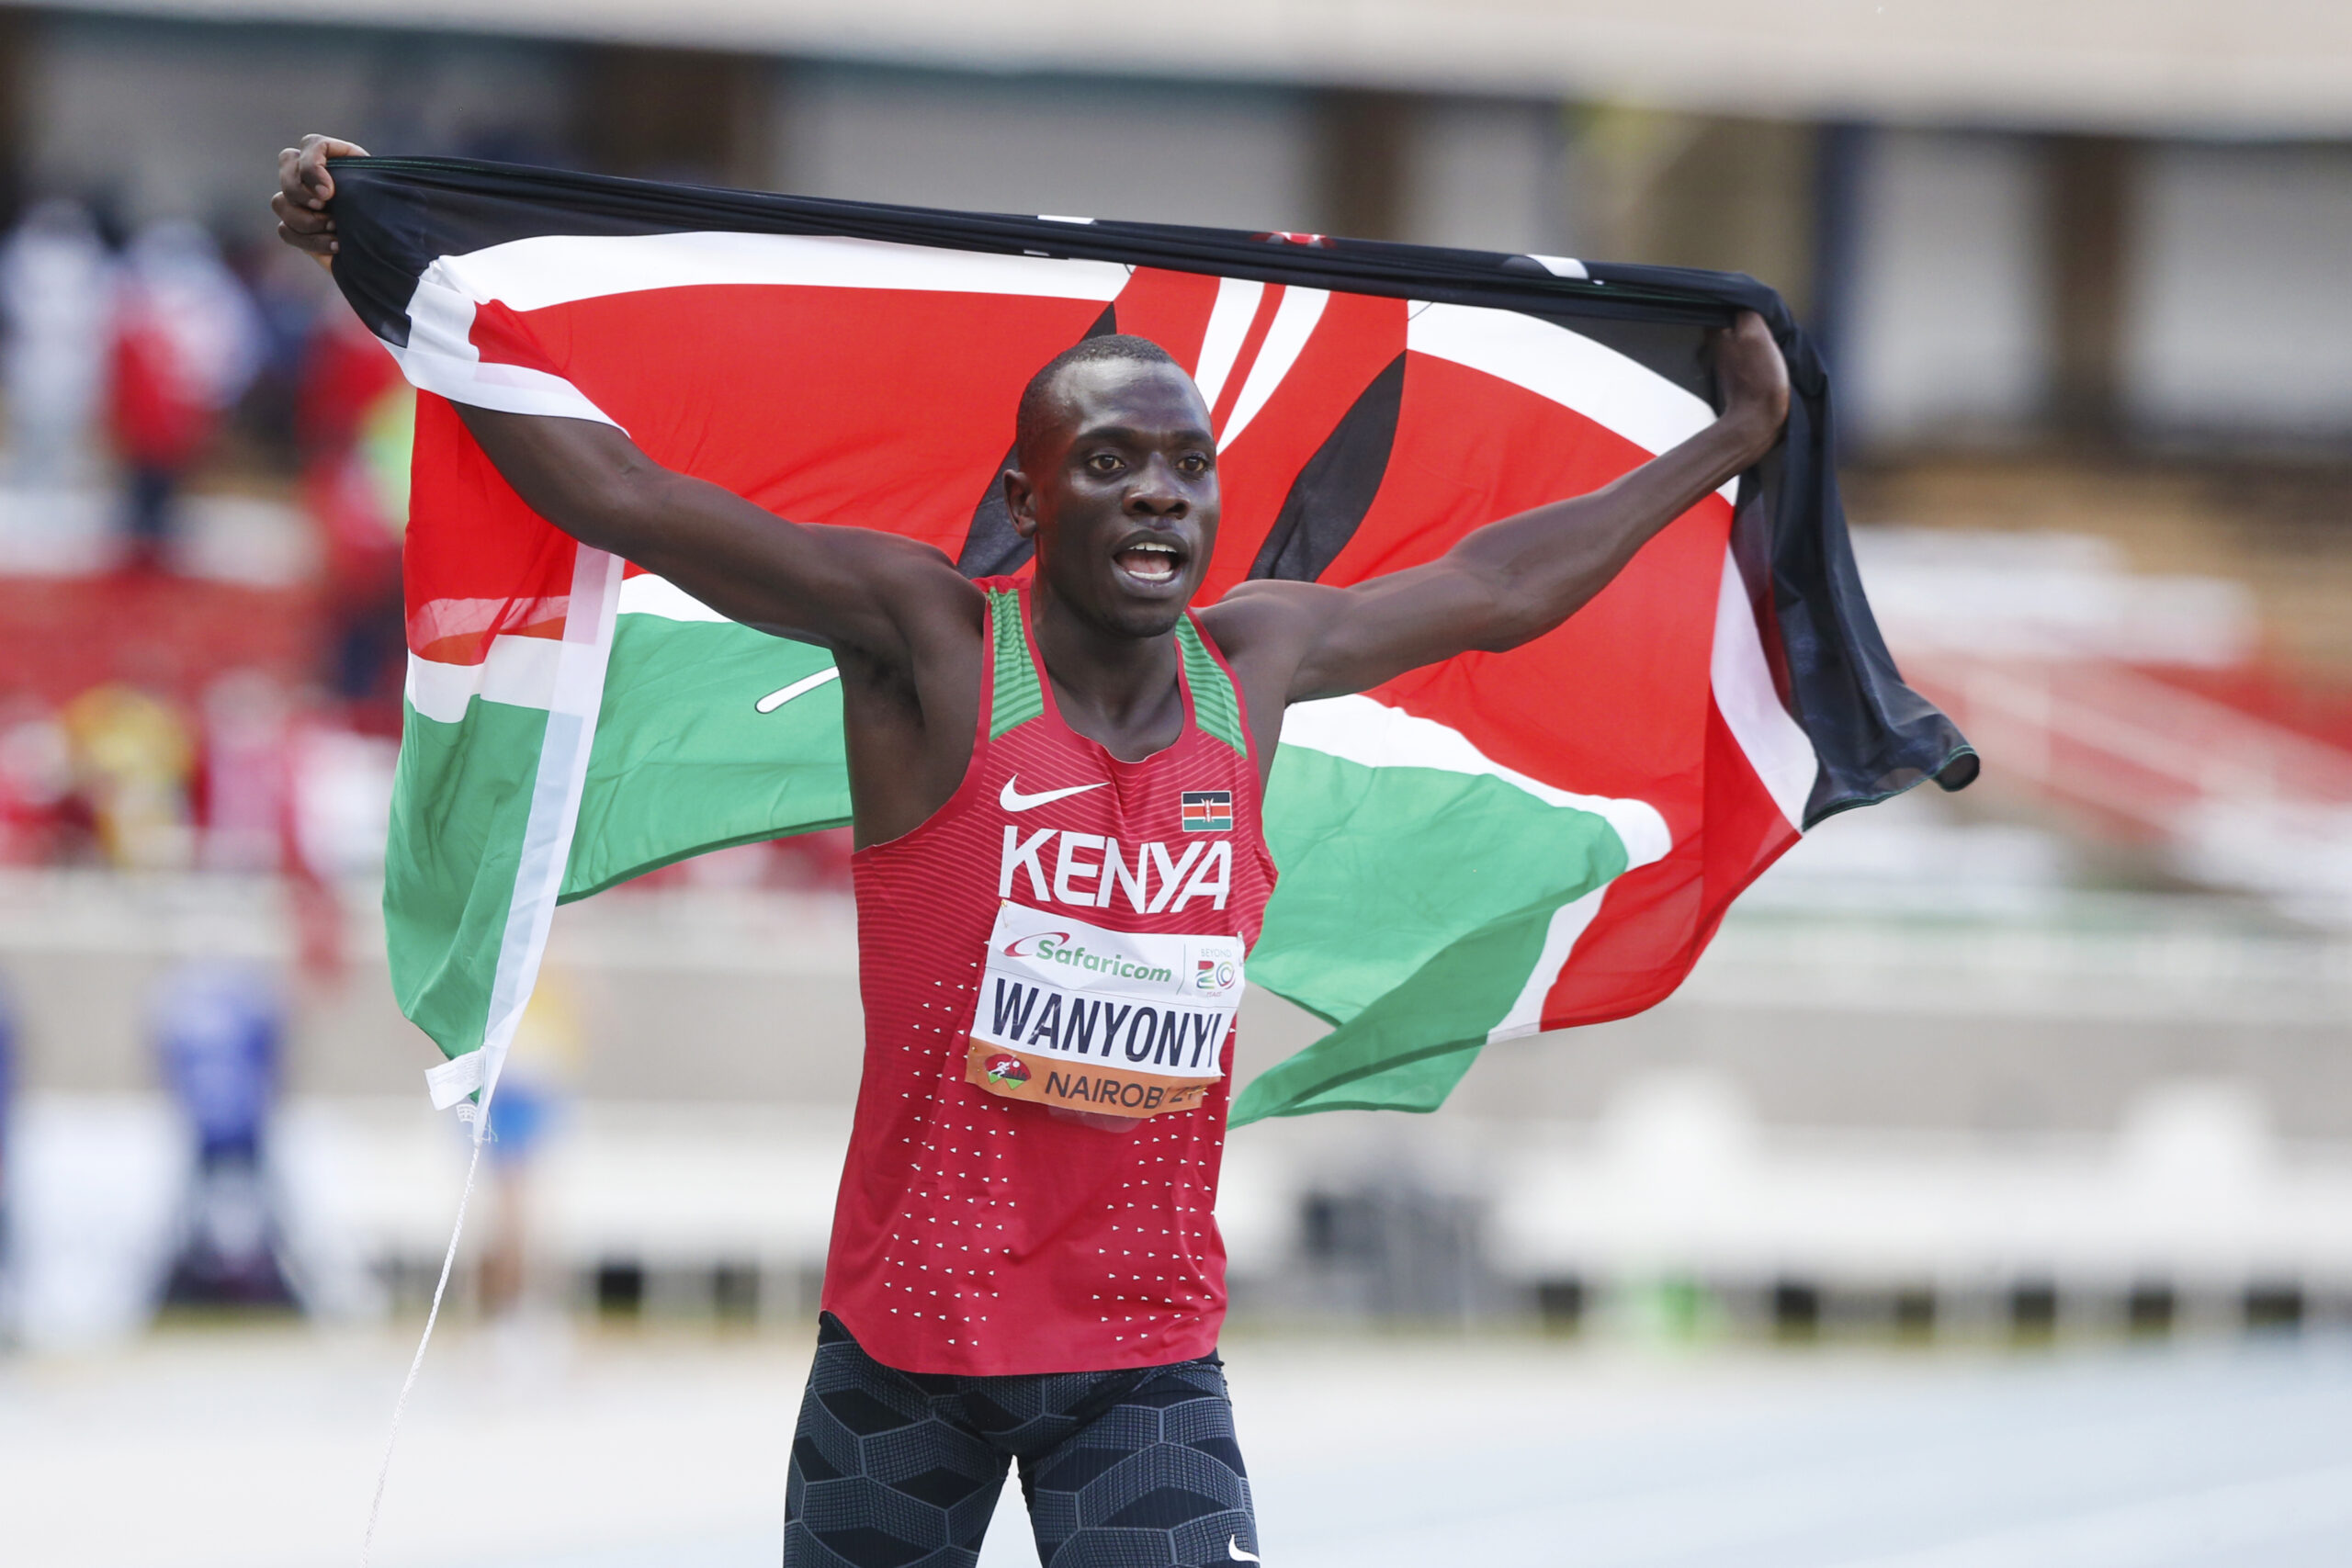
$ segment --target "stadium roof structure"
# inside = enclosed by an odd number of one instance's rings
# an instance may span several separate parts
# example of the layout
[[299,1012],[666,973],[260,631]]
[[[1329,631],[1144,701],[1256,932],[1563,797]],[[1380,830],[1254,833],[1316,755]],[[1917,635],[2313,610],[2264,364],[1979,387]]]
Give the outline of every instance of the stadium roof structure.
[[[339,0],[334,23],[466,30],[1007,71],[1102,72],[1358,85],[1614,101],[1717,112],[2128,131],[2296,137],[2352,137],[2352,7],[2338,0],[1192,0],[1179,11],[1148,16],[1094,0]],[[322,14],[304,0],[65,0],[67,9],[316,25]]]

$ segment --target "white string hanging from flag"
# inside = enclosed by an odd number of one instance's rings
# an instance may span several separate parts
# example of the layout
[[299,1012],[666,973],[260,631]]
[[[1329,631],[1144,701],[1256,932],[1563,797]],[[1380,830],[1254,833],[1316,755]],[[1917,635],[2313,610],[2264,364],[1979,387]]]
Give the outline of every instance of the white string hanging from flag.
[[474,1122],[471,1152],[452,1231],[420,1340],[396,1401],[362,1540],[359,1568],[368,1568],[382,1503],[407,1403],[417,1382],[453,1270],[488,1132],[486,1107],[463,1106],[459,1114]]

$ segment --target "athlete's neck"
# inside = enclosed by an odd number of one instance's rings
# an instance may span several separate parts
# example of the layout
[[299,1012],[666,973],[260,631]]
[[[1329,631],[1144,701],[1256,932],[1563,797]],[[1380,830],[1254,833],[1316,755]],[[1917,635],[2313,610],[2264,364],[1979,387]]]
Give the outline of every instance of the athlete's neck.
[[1173,629],[1149,637],[1124,635],[1098,626],[1055,597],[1042,579],[1033,585],[1031,633],[1065,723],[1080,735],[1100,743],[1123,761],[1139,761],[1174,743],[1183,728],[1183,705],[1178,673],[1181,659]]

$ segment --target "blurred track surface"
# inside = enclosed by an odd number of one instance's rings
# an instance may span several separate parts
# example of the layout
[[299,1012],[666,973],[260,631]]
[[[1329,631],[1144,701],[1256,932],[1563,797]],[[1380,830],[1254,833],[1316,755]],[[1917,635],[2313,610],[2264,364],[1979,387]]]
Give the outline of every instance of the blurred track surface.
[[[1650,1351],[1536,1341],[1239,1337],[1227,1349],[1260,1503],[1266,1562],[1293,1568],[1382,1568],[1435,1562],[1690,1568],[2291,1568],[2352,1561],[2352,1344],[2331,1340],[2041,1354]],[[798,1339],[458,1334],[435,1351],[403,1433],[375,1561],[384,1568],[755,1568],[776,1562],[784,1461],[808,1349]],[[405,1348],[393,1335],[177,1331],[105,1357],[0,1362],[0,1554],[15,1568],[266,1568],[352,1560]],[[1011,1487],[983,1568],[1035,1564]]]

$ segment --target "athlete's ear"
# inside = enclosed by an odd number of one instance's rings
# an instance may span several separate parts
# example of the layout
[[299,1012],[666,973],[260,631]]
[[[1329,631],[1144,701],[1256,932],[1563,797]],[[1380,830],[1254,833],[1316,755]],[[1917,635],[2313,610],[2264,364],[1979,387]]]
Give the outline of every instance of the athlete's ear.
[[1038,526],[1035,506],[1035,489],[1025,474],[1018,468],[1006,469],[1001,478],[1010,523],[1017,536],[1025,541],[1034,538]]

